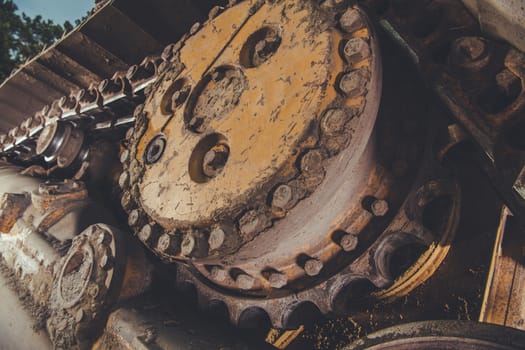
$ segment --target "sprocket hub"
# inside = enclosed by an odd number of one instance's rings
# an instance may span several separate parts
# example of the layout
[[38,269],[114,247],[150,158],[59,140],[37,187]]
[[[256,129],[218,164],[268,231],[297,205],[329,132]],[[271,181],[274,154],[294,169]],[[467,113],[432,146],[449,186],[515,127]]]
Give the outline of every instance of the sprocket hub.
[[[136,110],[138,119],[123,160],[125,169],[122,176],[123,205],[129,214],[129,222],[139,239],[166,261],[185,261],[177,277],[179,282],[195,284],[204,303],[224,301],[235,323],[251,308],[265,309],[275,326],[286,326],[293,307],[309,301],[326,314],[337,306],[340,292],[352,281],[365,278],[378,287],[387,287],[394,281],[385,264],[367,265],[374,253],[378,256],[403,242],[429,244],[434,239],[407,214],[394,223],[404,230],[399,221],[413,223],[414,231],[406,236],[380,234],[406,198],[410,183],[405,175],[414,169],[412,164],[406,164],[400,175],[387,171],[377,157],[373,131],[381,97],[382,72],[377,42],[365,14],[357,7],[345,8],[327,1],[324,6],[312,1],[246,1],[232,7],[203,25],[195,25],[188,37],[176,45],[173,58],[148,94],[145,104]],[[454,196],[453,186],[443,186],[447,195]],[[413,156],[414,165],[422,156],[418,150]]]

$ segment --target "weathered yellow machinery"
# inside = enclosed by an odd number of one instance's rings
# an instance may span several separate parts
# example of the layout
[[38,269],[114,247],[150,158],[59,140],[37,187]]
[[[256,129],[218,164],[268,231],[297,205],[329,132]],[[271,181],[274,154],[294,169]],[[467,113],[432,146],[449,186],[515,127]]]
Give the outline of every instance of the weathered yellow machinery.
[[[0,323],[0,335],[6,348],[34,347],[116,349],[226,348],[411,349],[444,348],[519,349],[525,347],[522,301],[524,199],[523,192],[523,96],[525,56],[518,48],[523,41],[508,28],[519,28],[507,7],[489,10],[493,1],[398,1],[280,0],[144,2],[116,0],[101,2],[91,16],[63,39],[14,73],[0,88],[2,178],[0,225],[0,266],[9,289],[0,290],[11,301],[21,296],[26,311],[6,304]],[[480,31],[480,25],[512,43],[496,40]],[[26,345],[21,345],[18,330],[26,335]],[[38,326],[33,332],[28,325],[32,319]]]

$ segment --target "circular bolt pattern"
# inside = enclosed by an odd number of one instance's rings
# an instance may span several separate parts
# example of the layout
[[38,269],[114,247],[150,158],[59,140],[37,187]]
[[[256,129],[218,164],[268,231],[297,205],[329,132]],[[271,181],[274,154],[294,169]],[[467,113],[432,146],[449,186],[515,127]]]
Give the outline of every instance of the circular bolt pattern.
[[162,135],[158,135],[147,145],[144,155],[146,164],[154,164],[160,160],[164,152],[167,143],[166,138]]
[[310,276],[317,276],[321,271],[323,267],[323,263],[321,261],[314,259],[310,259],[305,262],[304,269],[307,275]]

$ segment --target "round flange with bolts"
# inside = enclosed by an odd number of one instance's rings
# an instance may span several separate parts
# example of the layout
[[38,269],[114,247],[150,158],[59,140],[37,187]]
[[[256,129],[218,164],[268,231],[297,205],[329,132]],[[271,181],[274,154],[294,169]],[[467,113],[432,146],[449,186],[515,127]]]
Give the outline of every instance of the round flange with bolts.
[[[306,307],[313,305],[323,313],[333,313],[339,296],[354,279],[366,279],[378,287],[387,287],[396,277],[380,273],[375,263],[365,262],[365,257],[376,255],[384,260],[403,238],[392,243],[385,234],[382,241],[374,243],[402,205],[410,188],[409,176],[398,177],[376,157],[373,133],[381,96],[382,72],[377,41],[365,13],[355,6],[320,6],[316,1],[244,1],[213,17],[179,45],[164,73],[151,89],[144,104],[137,109],[137,125],[129,140],[124,159],[123,203],[130,216],[130,225],[148,247],[166,261],[183,261],[176,278],[180,285],[195,284],[201,305],[224,303],[233,322],[238,323],[250,315],[266,313],[274,326],[285,327]],[[162,157],[156,162],[148,162],[144,155],[161,133],[166,141]],[[409,159],[401,159],[414,174],[422,155],[418,151]],[[186,87],[188,96],[164,108],[181,85]],[[155,225],[159,230],[142,235],[144,224]],[[383,145],[390,150],[404,144],[397,139]],[[196,50],[202,53],[202,60],[194,60]],[[395,136],[400,127],[394,125],[390,134]]]

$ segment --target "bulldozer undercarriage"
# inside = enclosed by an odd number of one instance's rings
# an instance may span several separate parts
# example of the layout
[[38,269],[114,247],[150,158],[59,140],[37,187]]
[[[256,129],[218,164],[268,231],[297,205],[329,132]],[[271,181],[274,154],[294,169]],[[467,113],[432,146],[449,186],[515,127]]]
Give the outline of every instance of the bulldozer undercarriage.
[[[139,5],[104,1],[87,21],[55,46],[21,68],[0,87],[0,93],[21,85],[20,76],[42,82],[58,61],[63,71],[73,70],[66,85],[54,82],[56,92],[39,96],[47,105],[8,129],[6,124],[21,117],[5,117],[0,142],[1,155],[0,270],[12,293],[3,290],[6,300],[20,299],[32,316],[0,323],[1,334],[16,326],[36,347],[112,349],[129,348],[190,348],[190,344],[230,348],[405,349],[447,348],[516,349],[525,347],[525,336],[518,329],[525,329],[523,257],[525,213],[524,120],[525,55],[518,48],[482,33],[476,17],[459,1],[366,0],[362,1],[247,0],[177,4],[183,28],[157,36],[170,43],[161,50],[145,39],[142,49],[151,52],[138,64],[129,65],[104,49],[96,26],[117,22],[131,33],[132,15],[116,21],[126,10],[143,19]],[[91,54],[100,51],[99,74],[83,74],[70,53],[81,49],[80,36]],[[129,62],[141,54],[125,42]],[[61,95],[56,86],[78,86]],[[135,39],[148,31],[136,29]]]

